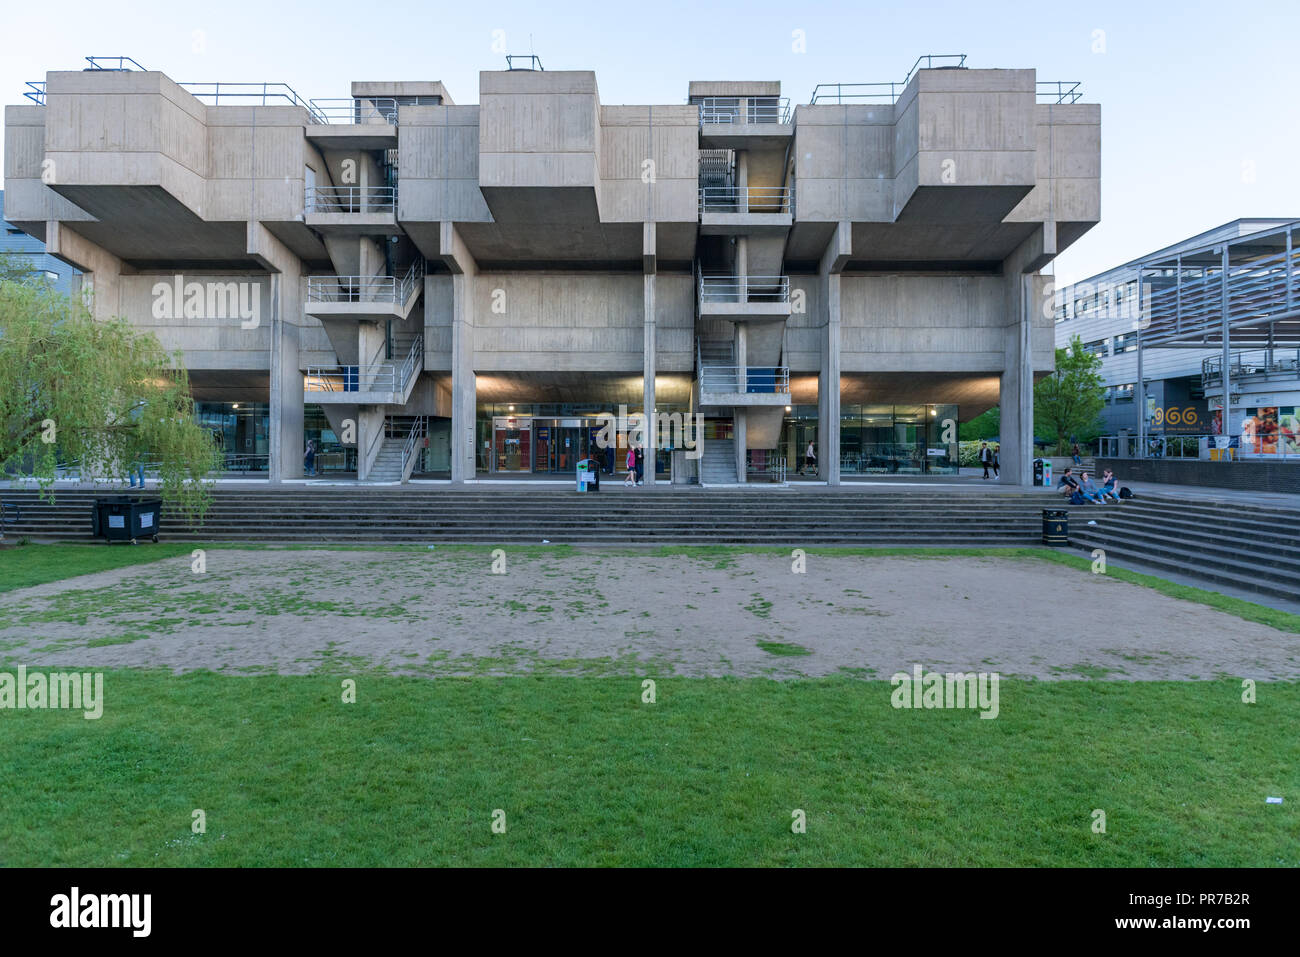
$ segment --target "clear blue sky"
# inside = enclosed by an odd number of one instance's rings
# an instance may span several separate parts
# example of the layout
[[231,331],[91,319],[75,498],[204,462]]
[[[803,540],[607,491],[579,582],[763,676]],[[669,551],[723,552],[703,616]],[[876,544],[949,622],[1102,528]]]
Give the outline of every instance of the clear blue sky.
[[[684,102],[690,79],[779,79],[792,102],[806,102],[816,83],[900,80],[920,53],[966,53],[971,67],[1035,67],[1040,79],[1080,80],[1088,102],[1102,103],[1102,222],[1057,260],[1058,282],[1078,280],[1196,232],[1242,216],[1300,216],[1300,57],[1300,1],[1251,2],[1010,2],[776,3],[760,0],[740,4],[579,2],[575,0],[523,3],[315,2],[229,0],[222,4],[148,0],[117,4],[67,0],[58,4],[8,4],[0,29],[0,89],[5,103],[20,103],[24,80],[43,79],[46,70],[79,68],[85,55],[127,55],[180,81],[273,81],[290,83],[303,97],[347,96],[352,79],[441,79],[458,103],[477,100],[477,71],[504,67],[493,41],[503,32],[507,53],[537,52],[548,69],[594,69],[604,104]],[[806,37],[806,53],[791,49],[796,29]],[[1104,31],[1104,52],[1095,52],[1097,31]]]

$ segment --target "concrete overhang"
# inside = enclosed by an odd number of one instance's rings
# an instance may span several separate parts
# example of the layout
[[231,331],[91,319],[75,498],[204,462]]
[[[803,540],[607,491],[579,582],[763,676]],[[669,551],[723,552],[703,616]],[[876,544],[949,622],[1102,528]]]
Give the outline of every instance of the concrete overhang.
[[700,405],[705,406],[784,407],[791,404],[791,393],[772,392],[760,393],[718,392],[700,391]]
[[404,232],[397,224],[395,211],[388,212],[352,213],[345,212],[329,213],[309,212],[304,215],[304,221],[307,226],[329,232],[332,236],[345,235],[351,236],[400,235]]
[[688,85],[688,99],[705,98],[756,97],[779,97],[781,92],[781,81],[727,81],[690,81]]
[[768,149],[784,149],[791,141],[794,125],[787,123],[757,123],[739,122],[735,123],[705,123],[701,125],[699,139],[701,147],[711,149],[757,150]]
[[706,301],[699,304],[699,314],[701,318],[726,319],[732,321],[785,321],[791,314],[791,306],[789,302],[750,302],[746,303],[724,302],[710,302]]
[[306,126],[305,133],[308,140],[320,150],[350,151],[398,148],[398,130],[396,125],[385,122],[374,122],[361,124],[329,124]]
[[794,217],[789,213],[754,213],[702,212],[700,218],[700,234],[705,235],[784,235],[792,226]]

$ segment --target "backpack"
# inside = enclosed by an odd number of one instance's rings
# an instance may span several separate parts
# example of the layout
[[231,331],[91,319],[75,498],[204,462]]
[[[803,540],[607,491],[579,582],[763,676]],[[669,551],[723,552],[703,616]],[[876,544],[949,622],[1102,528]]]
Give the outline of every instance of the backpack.
[[1121,487],[1118,492],[1118,497],[1122,499],[1131,499],[1136,497],[1129,487]]
[[1087,501],[1079,491],[1071,492],[1069,503],[1073,505],[1079,505],[1086,504]]

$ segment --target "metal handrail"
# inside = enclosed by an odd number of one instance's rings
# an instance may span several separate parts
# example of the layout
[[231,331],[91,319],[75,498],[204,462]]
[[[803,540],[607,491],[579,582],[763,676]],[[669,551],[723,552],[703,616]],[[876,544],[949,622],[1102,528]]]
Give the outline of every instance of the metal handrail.
[[788,124],[790,120],[790,103],[788,97],[761,96],[738,96],[734,97],[705,97],[699,101],[700,125],[721,124]]
[[408,465],[420,440],[425,436],[427,425],[427,418],[423,416],[417,416],[411,426],[402,450],[402,476],[404,480],[407,475],[408,471]]
[[763,302],[789,302],[789,276],[701,276],[699,280],[699,302],[730,303]]
[[1243,433],[1218,434],[1208,433],[1171,433],[1148,435],[1145,450],[1136,434],[1101,436],[1099,440],[1099,458],[1136,459],[1161,458],[1188,459],[1210,458],[1222,461],[1237,461],[1243,456],[1261,456],[1286,460],[1299,458],[1300,437],[1281,429],[1273,436]]
[[[964,69],[967,55],[963,54],[943,55],[931,55],[920,55],[917,60],[907,74],[903,82],[905,86],[917,71],[922,68],[921,63],[925,62],[925,69]],[[934,60],[954,60],[957,62],[936,67]]]
[[46,105],[46,81],[25,81],[26,86],[31,88],[24,92],[23,96],[29,99],[38,105]]
[[404,303],[417,288],[424,275],[423,259],[417,259],[402,279],[385,275],[363,276],[309,276],[307,282],[307,300],[313,302]]
[[333,123],[357,125],[383,122],[392,125],[397,125],[398,102],[395,97],[353,97],[349,98],[314,98],[308,101],[311,107],[324,123]]
[[418,374],[418,368],[423,356],[423,335],[416,335],[404,360],[400,365],[390,362],[369,365],[307,366],[304,372],[304,392],[382,392],[403,395],[413,375]]
[[396,208],[397,190],[395,186],[362,187],[358,186],[317,186],[307,185],[305,197],[305,212],[338,213],[392,212]]
[[793,187],[763,187],[707,186],[699,188],[699,207],[701,212],[790,213],[793,201]]
[[[841,105],[846,101],[886,102],[893,103],[902,94],[919,69],[965,69],[966,54],[949,55],[921,55],[901,82],[839,83],[816,84],[809,104],[832,103]],[[948,60],[957,62],[935,66],[936,60]]]
[[1080,81],[1036,81],[1036,100],[1041,103],[1062,104],[1077,102],[1082,97],[1081,85]]
[[[98,70],[127,72],[136,71],[148,72],[146,68],[130,57],[119,56],[115,57],[88,57],[83,58],[91,65],[86,70]],[[115,62],[116,66],[100,65]],[[126,66],[129,62],[130,66]]]
[[[1287,373],[1300,371],[1300,349],[1291,350],[1263,349],[1236,353],[1232,356],[1229,371],[1234,380],[1240,377],[1278,372]],[[1202,384],[1221,380],[1222,358],[1206,358],[1202,364]]]
[[[545,71],[539,56],[531,54],[529,55],[506,55],[508,71]],[[529,65],[516,67],[513,62],[517,60],[522,61],[527,61]]]
[[[785,366],[745,366],[746,378],[745,394],[789,394],[789,368]],[[738,392],[738,374],[741,367],[737,365],[700,364],[700,378],[701,390],[707,392]]]
[[817,84],[810,98],[810,105],[834,103],[839,106],[846,102],[861,101],[893,103],[906,87],[906,83],[886,82],[868,83],[833,83]]
[[286,104],[300,107],[307,111],[313,123],[319,124],[328,122],[310,103],[302,98],[288,84],[275,82],[184,82],[177,84],[198,99],[211,105],[230,105],[229,100],[239,101],[235,105],[251,102],[262,106]]

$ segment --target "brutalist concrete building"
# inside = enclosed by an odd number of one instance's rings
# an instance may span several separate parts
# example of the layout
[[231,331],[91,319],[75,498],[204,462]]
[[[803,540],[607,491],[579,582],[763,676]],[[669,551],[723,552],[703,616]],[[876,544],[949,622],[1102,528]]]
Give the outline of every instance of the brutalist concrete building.
[[[568,473],[584,457],[604,458],[599,426],[621,412],[651,427],[646,480],[730,484],[792,477],[812,443],[817,477],[834,485],[862,474],[942,472],[956,467],[956,424],[1000,404],[1005,482],[1030,482],[1033,379],[1053,367],[1052,295],[1041,270],[1099,219],[1100,107],[1080,101],[1077,85],[1039,82],[1033,69],[969,69],[962,62],[923,58],[903,82],[823,86],[792,107],[775,81],[690,81],[679,104],[603,105],[593,72],[516,69],[481,72],[476,104],[458,105],[439,81],[354,82],[347,100],[306,100],[280,84],[184,84],[117,58],[34,82],[27,102],[6,107],[5,217],[83,273],[97,315],[123,315],[183,354],[200,412],[233,469],[278,480],[302,475],[304,442],[317,441],[322,469],[373,481],[400,481],[419,471],[462,481],[501,474]],[[698,427],[668,431],[671,416]]]

